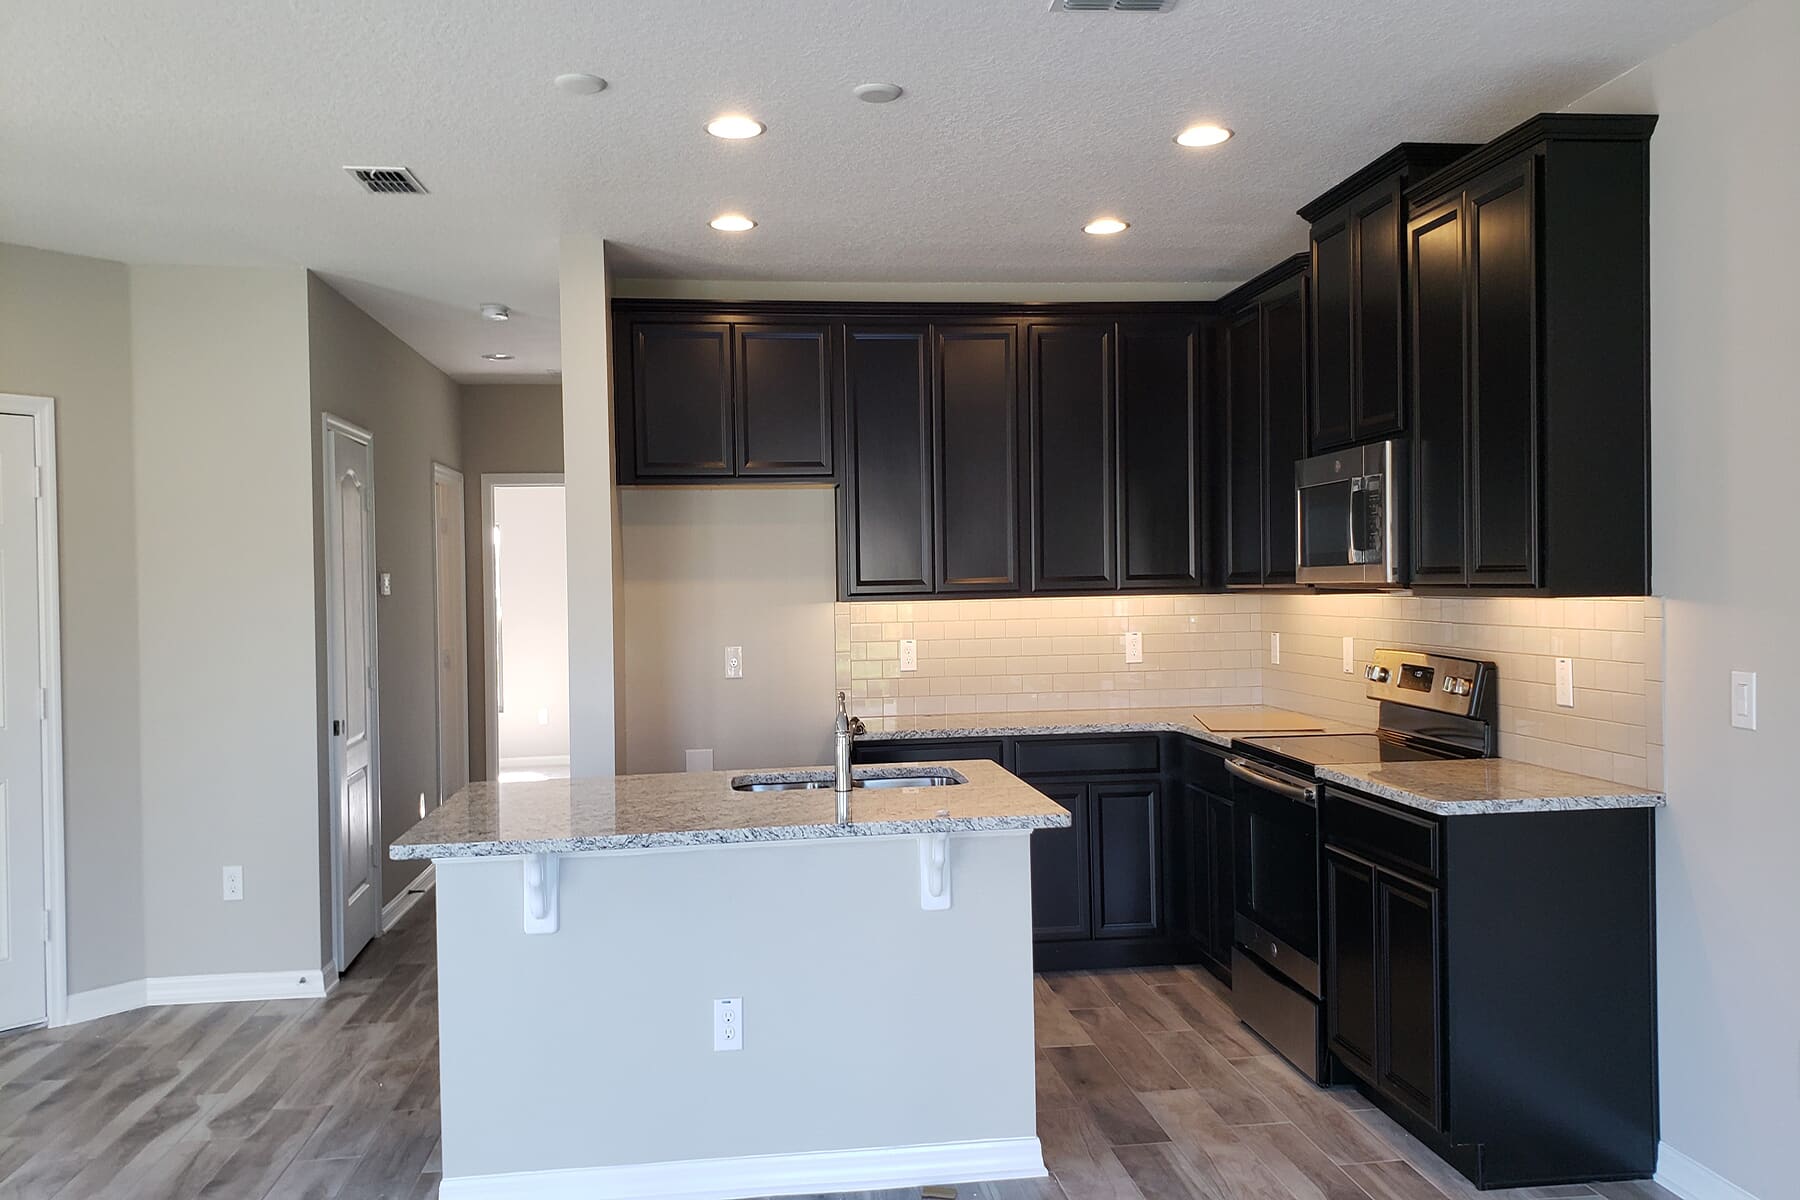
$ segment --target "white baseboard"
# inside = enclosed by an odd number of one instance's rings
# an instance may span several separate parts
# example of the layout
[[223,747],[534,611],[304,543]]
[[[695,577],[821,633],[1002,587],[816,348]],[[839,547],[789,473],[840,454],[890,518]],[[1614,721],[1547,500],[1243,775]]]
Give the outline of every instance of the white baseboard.
[[527,756],[505,757],[498,760],[499,769],[528,769],[536,767],[569,767],[572,758],[568,755],[550,755],[546,756]]
[[329,996],[336,987],[339,981],[339,974],[335,962],[327,961],[321,966],[322,992],[323,996]]
[[851,1150],[669,1162],[444,1178],[439,1189],[444,1200],[740,1200],[749,1197],[872,1191],[900,1187],[1045,1177],[1046,1173],[1037,1137]]
[[407,889],[383,906],[381,918],[381,931],[386,934],[416,904],[423,894],[435,885],[435,862],[429,862],[425,869],[408,884]]
[[1758,1200],[1753,1194],[1731,1182],[1708,1167],[1675,1149],[1666,1143],[1659,1143],[1655,1182],[1685,1200]]
[[99,1019],[146,1006],[146,981],[139,979],[81,992],[68,994],[63,1024],[71,1025]]
[[322,998],[325,994],[324,972],[318,966],[287,971],[234,973],[150,978],[144,982],[147,1003],[152,1006],[163,1005],[259,1001],[278,999]]

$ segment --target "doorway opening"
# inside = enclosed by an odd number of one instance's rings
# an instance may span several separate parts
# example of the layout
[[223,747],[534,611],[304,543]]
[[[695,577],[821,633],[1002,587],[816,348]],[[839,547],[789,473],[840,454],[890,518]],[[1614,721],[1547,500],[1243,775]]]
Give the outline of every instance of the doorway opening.
[[568,777],[570,769],[566,512],[562,475],[556,474],[482,476],[486,564],[484,595],[487,681],[487,760],[492,778],[505,782]]

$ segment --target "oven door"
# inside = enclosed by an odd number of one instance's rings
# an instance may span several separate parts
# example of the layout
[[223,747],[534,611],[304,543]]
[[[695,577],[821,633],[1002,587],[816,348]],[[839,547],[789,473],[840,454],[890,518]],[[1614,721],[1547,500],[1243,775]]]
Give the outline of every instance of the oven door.
[[1243,758],[1227,759],[1226,768],[1234,777],[1235,904],[1234,925],[1235,943],[1316,999],[1321,995],[1319,961],[1319,845],[1316,783]]

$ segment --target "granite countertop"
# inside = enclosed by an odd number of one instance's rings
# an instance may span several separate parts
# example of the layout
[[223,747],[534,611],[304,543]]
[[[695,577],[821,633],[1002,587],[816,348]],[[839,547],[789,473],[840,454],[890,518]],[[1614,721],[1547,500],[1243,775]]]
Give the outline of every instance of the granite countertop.
[[857,779],[906,777],[942,770],[965,782],[948,786],[858,789],[850,796],[848,825],[836,824],[833,789],[754,792],[733,790],[732,780],[748,776],[755,782],[832,777],[830,767],[623,776],[469,785],[402,835],[389,849],[392,859],[442,859],[839,838],[843,837],[1026,830],[1069,826],[1070,813],[994,763],[981,760],[855,767]]
[[[858,741],[1056,735],[1144,733],[1181,733],[1222,748],[1229,748],[1234,738],[1253,735],[1243,724],[1266,719],[1278,723],[1269,733],[1299,721],[1327,733],[1366,732],[1361,727],[1325,718],[1315,718],[1274,707],[1255,706],[1136,708],[1029,712],[972,713],[872,719]],[[1240,727],[1232,731],[1215,732],[1201,723],[1204,716]],[[876,721],[890,727],[876,728]]]
[[1662,793],[1503,758],[1332,765],[1315,769],[1320,781],[1337,784],[1405,806],[1440,815],[1484,814],[1650,807],[1660,807],[1666,802]]

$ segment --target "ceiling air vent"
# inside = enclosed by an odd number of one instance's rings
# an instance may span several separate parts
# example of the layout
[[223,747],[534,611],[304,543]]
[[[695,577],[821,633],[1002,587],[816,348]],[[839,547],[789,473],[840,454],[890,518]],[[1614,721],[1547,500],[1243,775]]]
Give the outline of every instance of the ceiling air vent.
[[1051,0],[1051,12],[1132,12],[1155,13],[1167,12],[1174,8],[1177,0]]
[[373,194],[426,194],[427,190],[408,167],[369,167],[347,166],[343,168],[361,183],[365,190]]

